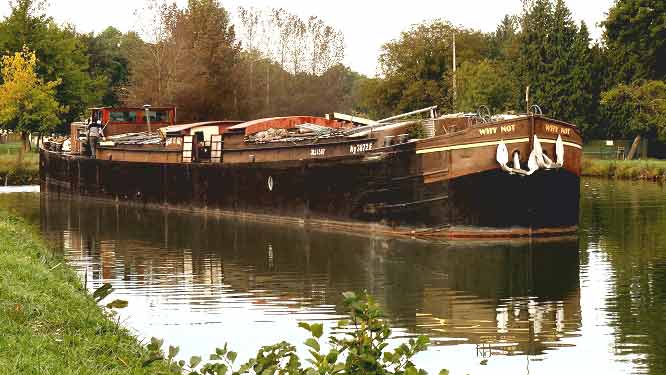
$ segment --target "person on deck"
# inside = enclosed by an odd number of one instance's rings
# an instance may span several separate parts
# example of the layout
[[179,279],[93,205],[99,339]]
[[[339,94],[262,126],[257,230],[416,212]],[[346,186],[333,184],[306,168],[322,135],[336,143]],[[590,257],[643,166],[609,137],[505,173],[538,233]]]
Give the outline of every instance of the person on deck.
[[91,152],[91,157],[96,159],[96,151],[100,136],[101,136],[101,121],[94,119],[90,123],[88,131],[88,141]]

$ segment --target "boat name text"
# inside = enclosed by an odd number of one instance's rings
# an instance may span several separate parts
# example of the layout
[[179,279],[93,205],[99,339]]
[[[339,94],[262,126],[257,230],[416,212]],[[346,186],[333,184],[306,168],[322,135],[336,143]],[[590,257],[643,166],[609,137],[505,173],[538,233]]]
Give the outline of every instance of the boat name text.
[[550,124],[546,124],[544,127],[546,132],[555,134],[570,135],[571,133],[571,128],[559,127],[555,125]]
[[351,145],[350,148],[350,153],[353,154],[364,152],[372,150],[373,143],[364,143],[363,144]]
[[324,148],[312,148],[311,151],[311,156],[324,156],[326,149]]
[[499,128],[500,133],[511,133],[515,131],[516,130],[516,126],[515,124],[511,124],[509,125],[502,125],[498,127],[488,127],[479,129],[480,136],[481,135],[488,135],[497,134]]

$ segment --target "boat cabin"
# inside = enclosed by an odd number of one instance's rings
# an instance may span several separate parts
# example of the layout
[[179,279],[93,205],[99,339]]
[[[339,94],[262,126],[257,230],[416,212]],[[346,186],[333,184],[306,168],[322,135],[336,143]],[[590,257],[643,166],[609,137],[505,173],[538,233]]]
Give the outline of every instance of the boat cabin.
[[147,110],[143,108],[135,107],[100,107],[98,108],[90,108],[91,112],[91,121],[95,122],[100,121],[105,136],[110,136],[128,133],[134,133],[150,131],[155,131],[159,128],[174,125],[176,121],[176,111],[175,107],[152,107]]

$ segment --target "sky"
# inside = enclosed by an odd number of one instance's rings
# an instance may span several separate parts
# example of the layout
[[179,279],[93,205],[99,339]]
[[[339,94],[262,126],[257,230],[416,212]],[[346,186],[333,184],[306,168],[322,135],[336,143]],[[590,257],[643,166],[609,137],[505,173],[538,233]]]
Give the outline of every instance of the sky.
[[[228,10],[235,10],[239,6],[266,8],[284,8],[303,17],[315,15],[344,32],[346,45],[344,62],[354,70],[369,76],[375,76],[378,58],[382,44],[398,37],[402,31],[406,30],[412,25],[429,19],[440,18],[447,20],[454,24],[487,32],[493,31],[505,14],[518,14],[523,0],[412,0],[399,2],[391,0],[346,0],[328,1],[306,0],[219,0]],[[142,0],[49,0],[47,13],[61,23],[74,24],[79,32],[98,32],[112,25],[123,32],[136,28],[137,19],[134,14],[135,9],[142,7]],[[594,40],[601,36],[600,24],[614,0],[565,0],[576,21],[585,21]],[[0,18],[9,15],[9,0],[0,0]],[[184,6],[188,0],[176,0],[177,3]]]

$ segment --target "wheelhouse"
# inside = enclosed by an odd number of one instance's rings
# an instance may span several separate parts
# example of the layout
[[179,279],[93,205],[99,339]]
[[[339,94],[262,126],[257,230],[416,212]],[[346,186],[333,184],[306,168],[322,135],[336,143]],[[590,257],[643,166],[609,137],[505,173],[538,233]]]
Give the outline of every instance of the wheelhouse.
[[174,125],[176,121],[176,111],[175,107],[152,107],[147,110],[143,108],[133,107],[100,107],[98,108],[91,108],[91,120],[94,122],[100,121],[104,129],[104,135],[109,136],[127,133],[154,131],[162,127]]

